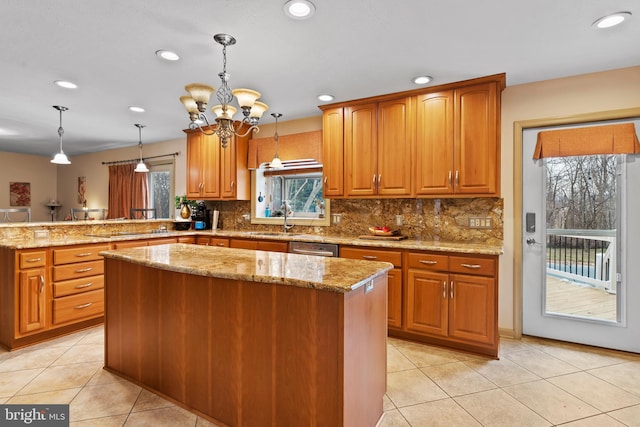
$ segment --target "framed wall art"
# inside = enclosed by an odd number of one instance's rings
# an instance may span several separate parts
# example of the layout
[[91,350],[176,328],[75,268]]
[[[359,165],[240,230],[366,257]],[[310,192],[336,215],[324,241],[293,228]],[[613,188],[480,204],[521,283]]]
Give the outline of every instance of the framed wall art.
[[10,199],[10,206],[31,206],[31,198],[30,183],[26,182],[10,182],[10,187],[9,191]]

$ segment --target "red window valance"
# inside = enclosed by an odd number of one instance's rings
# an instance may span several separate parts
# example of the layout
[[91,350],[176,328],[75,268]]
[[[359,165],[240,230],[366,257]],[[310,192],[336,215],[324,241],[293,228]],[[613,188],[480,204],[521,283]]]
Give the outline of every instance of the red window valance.
[[621,124],[542,131],[538,133],[537,142],[533,157],[535,159],[550,157],[562,157],[584,155],[607,154],[627,154],[640,153],[640,145],[633,122]]

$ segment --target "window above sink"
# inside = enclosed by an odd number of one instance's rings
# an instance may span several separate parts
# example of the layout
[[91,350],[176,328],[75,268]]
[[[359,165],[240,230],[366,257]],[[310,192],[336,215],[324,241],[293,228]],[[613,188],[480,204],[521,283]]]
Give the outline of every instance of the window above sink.
[[296,224],[310,226],[330,226],[330,201],[323,198],[322,171],[322,165],[312,160],[283,161],[283,168],[275,169],[263,165],[258,169],[252,171],[251,224],[271,224],[276,225],[284,223],[283,200],[287,201],[290,206],[290,212],[286,221],[290,224]]

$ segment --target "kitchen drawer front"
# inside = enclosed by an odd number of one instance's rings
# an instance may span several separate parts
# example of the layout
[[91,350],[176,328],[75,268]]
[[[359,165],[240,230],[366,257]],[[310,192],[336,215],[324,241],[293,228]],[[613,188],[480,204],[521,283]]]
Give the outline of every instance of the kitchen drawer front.
[[81,293],[104,288],[104,275],[100,275],[98,276],[93,276],[84,278],[69,280],[61,282],[55,282],[53,285],[53,296],[57,298],[60,297]]
[[389,251],[370,249],[366,249],[347,247],[340,247],[340,258],[359,259],[392,263],[396,267],[402,267],[402,253],[399,251]]
[[449,256],[427,253],[408,253],[408,260],[409,268],[438,271],[448,271],[449,267]]
[[157,245],[170,244],[177,243],[177,238],[156,238],[158,239],[153,239],[148,241],[148,245],[150,246]]
[[97,290],[55,299],[53,302],[53,324],[59,324],[66,323],[86,318],[103,315],[104,311],[104,290]]
[[19,254],[19,263],[20,269],[25,269],[45,266],[46,262],[46,251],[38,251],[36,252],[23,252]]
[[98,260],[102,260],[102,258],[99,254],[99,252],[109,250],[109,244],[104,245],[96,245],[79,247],[75,247],[64,249],[53,249],[53,265],[59,265],[87,261]]
[[85,277],[99,275],[104,273],[104,261],[101,259],[96,261],[91,261],[73,264],[57,266],[53,266],[53,281],[60,281]]
[[223,247],[229,247],[229,239],[219,238],[215,238],[211,237],[210,240],[209,244],[210,246]]
[[453,273],[459,273],[486,276],[496,276],[496,260],[493,258],[484,258],[469,256],[450,256],[449,261],[449,271]]

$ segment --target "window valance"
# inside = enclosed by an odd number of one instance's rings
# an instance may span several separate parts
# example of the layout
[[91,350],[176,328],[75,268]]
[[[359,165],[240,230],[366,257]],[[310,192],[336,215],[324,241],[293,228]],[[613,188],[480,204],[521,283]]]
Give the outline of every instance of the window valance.
[[539,132],[533,158],[537,159],[549,157],[561,157],[602,154],[629,154],[640,153],[640,144],[635,129],[634,123],[619,124],[544,131]]

